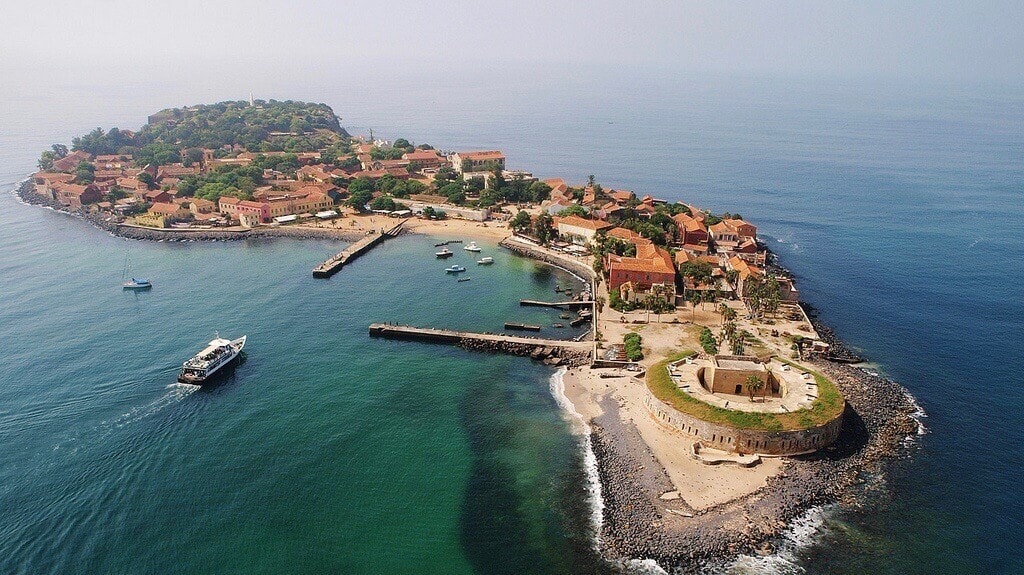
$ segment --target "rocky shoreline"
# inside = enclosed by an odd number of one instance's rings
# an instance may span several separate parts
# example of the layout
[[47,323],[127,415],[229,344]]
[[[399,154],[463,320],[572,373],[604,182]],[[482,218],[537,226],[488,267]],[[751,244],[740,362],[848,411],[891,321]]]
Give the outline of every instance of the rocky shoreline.
[[601,536],[603,551],[609,559],[648,558],[682,573],[695,573],[730,561],[741,553],[768,553],[774,551],[778,537],[792,521],[813,507],[834,502],[848,509],[861,505],[866,483],[880,481],[886,470],[885,463],[910,454],[908,437],[916,436],[920,427],[914,416],[919,409],[902,385],[849,365],[822,361],[813,365],[836,383],[848,401],[842,434],[832,446],[815,454],[788,458],[780,474],[769,479],[765,487],[741,499],[695,512],[679,501],[665,501],[659,497],[671,487],[666,474],[631,424],[621,423],[614,406],[602,406],[606,413],[593,421],[591,439],[597,459],[605,507]]
[[500,341],[488,341],[465,339],[460,342],[458,346],[469,350],[496,353],[501,353],[518,356],[527,357],[550,366],[558,366],[573,367],[589,365],[592,356],[589,352],[549,346]]
[[55,201],[40,196],[34,192],[31,181],[26,180],[16,189],[16,195],[25,203],[49,208],[62,213],[81,218],[102,230],[115,236],[130,239],[152,241],[177,242],[206,241],[236,241],[261,238],[288,237],[299,239],[331,239],[350,242],[356,241],[365,236],[364,232],[326,228],[280,227],[257,228],[246,230],[219,230],[215,229],[197,230],[162,229],[137,227],[124,225],[101,214],[94,214],[79,210],[71,210]]

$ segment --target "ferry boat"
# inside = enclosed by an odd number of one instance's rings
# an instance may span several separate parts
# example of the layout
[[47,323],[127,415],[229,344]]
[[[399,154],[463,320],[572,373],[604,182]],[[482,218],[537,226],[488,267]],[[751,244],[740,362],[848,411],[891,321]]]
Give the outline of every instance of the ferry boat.
[[447,248],[445,248],[440,251],[435,252],[435,256],[440,259],[443,259],[451,257],[455,254]]
[[445,269],[445,272],[450,274],[457,273],[465,272],[466,268],[462,266],[456,264],[449,267]]
[[145,279],[136,278],[132,277],[129,281],[122,282],[122,288],[126,290],[144,290],[152,288],[152,284],[149,280]]
[[494,261],[493,257],[484,257],[478,260],[477,259],[477,264],[480,265],[489,265],[494,263]]
[[217,371],[231,363],[238,357],[246,342],[247,336],[232,340],[221,338],[215,333],[215,338],[203,349],[183,364],[177,379],[179,383],[199,385],[210,379]]
[[480,252],[483,250],[476,243],[475,241],[471,241],[468,245],[463,248],[464,250],[472,252]]

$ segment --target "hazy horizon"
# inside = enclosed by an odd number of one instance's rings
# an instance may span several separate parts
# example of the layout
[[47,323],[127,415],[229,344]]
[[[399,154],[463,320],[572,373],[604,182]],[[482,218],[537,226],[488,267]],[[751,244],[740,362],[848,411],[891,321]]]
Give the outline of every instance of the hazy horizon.
[[581,11],[572,3],[528,1],[491,3],[487,8],[459,0],[408,3],[339,5],[319,0],[296,3],[269,1],[207,3],[184,0],[173,9],[122,0],[85,3],[62,0],[47,3],[6,5],[3,10],[8,27],[0,42],[2,72],[22,82],[81,82],[198,81],[236,85],[266,76],[291,79],[337,76],[356,70],[387,74],[430,70],[457,80],[471,72],[505,67],[550,73],[578,67],[657,74],[698,73],[884,81],[1019,84],[1024,75],[1024,5],[1006,1],[990,1],[967,6],[946,2],[851,2],[821,3],[800,1],[775,4],[672,2],[645,3],[641,9],[628,3],[594,2]]

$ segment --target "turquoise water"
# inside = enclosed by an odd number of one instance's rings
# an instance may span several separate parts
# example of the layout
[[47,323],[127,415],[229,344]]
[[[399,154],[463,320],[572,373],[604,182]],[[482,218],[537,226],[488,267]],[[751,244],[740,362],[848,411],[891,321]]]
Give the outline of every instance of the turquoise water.
[[[573,511],[584,497],[575,441],[568,432],[546,383],[552,372],[526,360],[466,352],[448,347],[368,339],[366,327],[373,320],[498,331],[506,318],[551,324],[552,311],[519,308],[517,299],[551,297],[554,284],[572,281],[565,273],[502,252],[490,242],[480,242],[497,263],[481,269],[471,263],[474,254],[461,252],[443,263],[433,257],[433,237],[405,236],[381,246],[330,280],[314,280],[309,271],[324,255],[339,249],[339,243],[272,240],[204,245],[126,242],[45,210],[15,204],[9,195],[3,197],[4,282],[0,339],[6,343],[0,372],[0,572],[565,572],[578,553],[586,555],[589,528],[583,516]],[[214,335],[249,335],[246,359],[227,380],[211,389],[174,384],[176,365]],[[121,267],[130,243],[134,268],[154,280],[154,290],[134,293],[119,290]],[[453,261],[471,265],[472,281],[458,284],[442,267]]]
[[[124,244],[63,216],[18,205],[6,195],[0,202],[0,572],[591,572],[578,451],[546,387],[550,371],[520,359],[473,354],[443,347],[367,340],[366,322],[385,320],[488,329],[518,311],[512,301],[530,294],[548,295],[559,274],[516,259],[493,266],[503,282],[447,282],[415,239],[389,243],[328,282],[313,282],[308,270],[334,247],[325,243],[279,241],[225,245],[133,244],[133,260],[158,283],[150,294],[119,293]],[[1024,573],[1019,479],[1022,462],[1021,376],[1024,258],[1024,93],[1018,88],[697,76],[655,79],[636,72],[572,68],[549,74],[526,69],[451,74],[338,71],[343,80],[246,80],[246,85],[121,83],[116,91],[101,85],[3,86],[0,116],[0,183],[13,183],[32,168],[39,149],[99,125],[136,126],[159,107],[248,95],[317,100],[332,104],[350,129],[455,148],[502,148],[513,167],[582,182],[591,173],[606,185],[743,213],[798,275],[802,294],[842,336],[909,388],[929,415],[915,455],[879,486],[874,506],[832,516],[791,555],[756,564],[761,572],[812,573]],[[215,331],[250,334],[250,354],[233,381],[189,396],[171,387],[174,365]]]

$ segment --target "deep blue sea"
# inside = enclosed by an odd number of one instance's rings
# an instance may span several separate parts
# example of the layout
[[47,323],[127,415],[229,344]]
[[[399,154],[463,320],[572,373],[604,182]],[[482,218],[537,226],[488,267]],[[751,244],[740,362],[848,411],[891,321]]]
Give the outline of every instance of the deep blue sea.
[[[520,311],[513,299],[549,293],[562,274],[503,253],[491,276],[456,285],[437,273],[429,237],[392,241],[329,281],[313,281],[308,270],[338,244],[284,240],[177,245],[130,242],[133,262],[158,284],[150,293],[124,294],[117,289],[128,244],[69,217],[17,203],[6,191],[33,168],[39,150],[97,126],[135,128],[160,107],[247,97],[314,100],[331,104],[349,130],[446,148],[500,148],[512,167],[581,182],[592,173],[601,184],[744,215],[797,275],[802,295],[841,336],[910,390],[928,416],[911,460],[898,463],[863,511],[823,514],[781,555],[744,562],[733,571],[822,574],[983,574],[1024,572],[1022,469],[1024,281],[1024,89],[694,75],[654,79],[640,72],[580,69],[544,73],[524,68],[497,72],[406,73],[340,70],[319,79],[180,83],[103,82],[0,87],[0,423],[0,572],[23,573],[585,573],[594,571],[579,449],[547,387],[552,371],[522,360],[424,345],[367,340],[366,323],[383,320],[485,329]],[[174,366],[215,331],[250,334],[249,358],[223,386],[194,393],[173,385]]]

